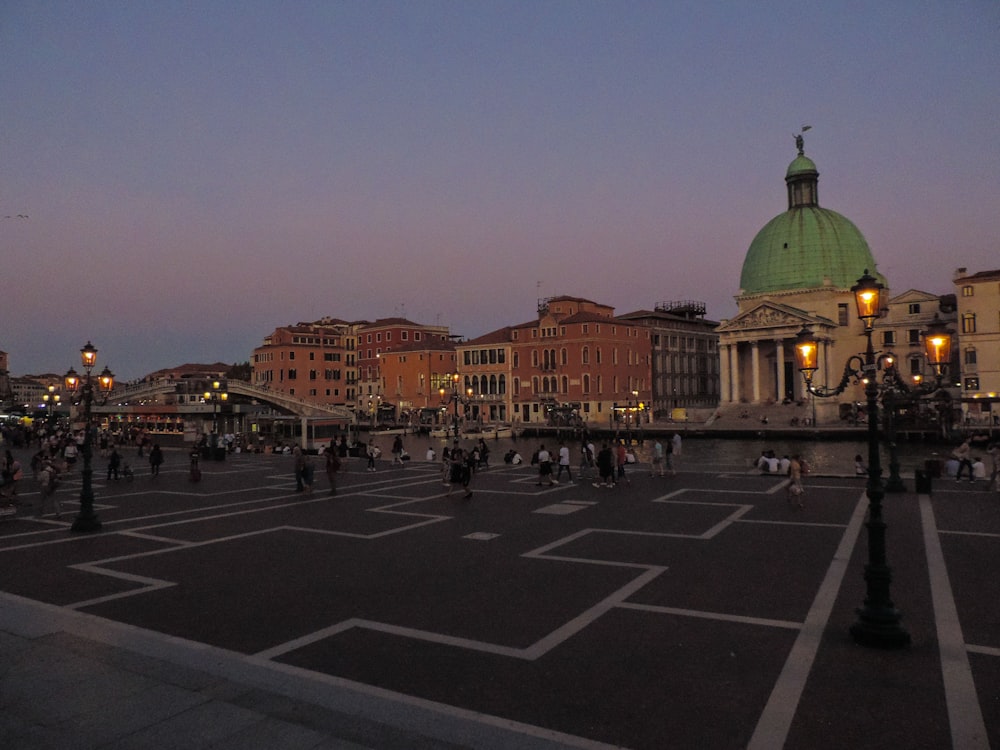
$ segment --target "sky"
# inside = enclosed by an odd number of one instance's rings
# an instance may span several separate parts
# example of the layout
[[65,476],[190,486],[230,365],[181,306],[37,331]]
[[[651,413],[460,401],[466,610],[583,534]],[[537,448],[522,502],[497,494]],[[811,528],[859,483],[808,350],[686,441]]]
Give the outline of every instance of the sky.
[[1000,4],[994,0],[896,0],[829,2],[457,0],[230,2],[0,0],[0,344],[13,375],[61,372],[79,364],[79,349],[89,339],[121,381],[185,363],[244,362],[275,328],[327,316],[349,320],[402,316],[470,338],[536,317],[537,299],[568,294],[608,304],[625,313],[677,299],[703,300],[713,321],[733,316],[745,251],[763,225],[788,207],[783,174],[796,154],[794,136],[806,123],[805,150],[818,166],[820,205],[846,215],[864,234],[894,293],[913,288],[948,294],[956,266],[975,271],[1000,268]]

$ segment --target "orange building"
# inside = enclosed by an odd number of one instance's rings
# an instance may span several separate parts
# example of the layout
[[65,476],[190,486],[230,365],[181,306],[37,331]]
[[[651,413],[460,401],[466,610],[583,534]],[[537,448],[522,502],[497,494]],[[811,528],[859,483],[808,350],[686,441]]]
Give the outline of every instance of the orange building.
[[592,424],[598,426],[637,425],[648,421],[651,392],[651,341],[649,328],[614,316],[614,308],[576,297],[562,296],[539,301],[537,321],[506,327],[457,346],[464,395],[472,417],[482,421],[508,421],[522,423]]
[[450,340],[448,328],[444,326],[431,326],[418,324],[401,317],[378,319],[373,322],[363,321],[352,324],[356,329],[358,385],[355,406],[359,413],[372,414],[378,412],[382,421],[398,417],[399,407],[395,400],[386,395],[387,380],[381,370],[381,360],[384,355],[411,344],[437,346]]
[[[380,412],[381,420],[414,425],[419,424],[431,425],[441,423],[443,410],[447,405],[447,398],[451,393],[452,376],[456,373],[456,346],[451,340],[432,336],[422,338],[418,341],[411,340],[394,346],[391,350],[382,352],[377,359],[381,380],[380,392],[374,395],[370,409]],[[446,395],[442,397],[441,388],[446,389]]]
[[324,405],[354,406],[357,398],[356,325],[340,320],[324,318],[315,322],[277,328],[252,354],[252,384]]

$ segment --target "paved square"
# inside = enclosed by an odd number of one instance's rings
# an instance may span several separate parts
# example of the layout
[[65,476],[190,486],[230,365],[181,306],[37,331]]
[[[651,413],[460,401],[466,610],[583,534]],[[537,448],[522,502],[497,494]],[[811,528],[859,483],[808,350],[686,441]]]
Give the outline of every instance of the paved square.
[[[588,480],[537,488],[530,467],[494,467],[475,476],[471,501],[445,494],[439,465],[419,463],[367,472],[359,460],[348,463],[332,498],[321,475],[312,494],[295,493],[289,457],[239,455],[203,466],[203,480],[193,485],[182,467],[127,482],[95,482],[103,532],[84,536],[67,533],[71,515],[0,522],[1,590],[92,616],[95,628],[108,619],[177,642],[223,649],[276,670],[302,670],[374,688],[398,699],[540,728],[576,747],[842,748],[887,745],[910,747],[1000,747],[1000,599],[982,572],[1000,569],[1000,500],[982,488],[938,484],[935,496],[888,495],[885,504],[893,594],[915,643],[907,651],[879,652],[853,645],[847,631],[864,596],[864,485],[855,478],[808,477],[805,509],[792,509],[785,501],[782,479],[735,473],[692,473],[664,479],[633,470],[630,485],[595,489]],[[80,486],[72,479],[60,490],[67,507]]]

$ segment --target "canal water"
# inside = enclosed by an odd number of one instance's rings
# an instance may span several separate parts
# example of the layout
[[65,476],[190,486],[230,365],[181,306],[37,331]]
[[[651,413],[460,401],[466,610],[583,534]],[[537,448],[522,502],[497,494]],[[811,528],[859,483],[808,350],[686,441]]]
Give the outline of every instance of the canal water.
[[[829,440],[773,438],[764,435],[739,439],[693,436],[682,439],[681,454],[675,457],[675,467],[681,471],[747,471],[763,451],[773,450],[777,456],[800,454],[805,458],[815,473],[853,475],[856,455],[860,454],[866,465],[869,459],[866,439]],[[952,448],[942,443],[906,442],[898,444],[897,451],[901,473],[908,477],[928,459],[946,459]],[[515,439],[487,440],[490,451],[490,464],[502,463],[504,454],[512,447],[520,452],[527,463],[533,451],[543,444],[555,454],[560,441],[554,436],[523,437]],[[439,459],[443,448],[453,440],[409,434],[403,437],[404,447],[414,461],[424,461],[428,447],[433,447]],[[395,435],[375,433],[373,440],[383,450],[383,459],[391,459],[390,451]],[[648,462],[653,451],[653,440],[648,438],[635,447],[639,462]],[[579,465],[579,441],[567,439],[573,467]],[[883,441],[880,453],[884,476],[888,476],[889,456],[887,446]],[[460,445],[470,447],[477,441],[461,438]],[[600,450],[600,441],[595,439],[595,446]],[[985,458],[985,449],[978,452]]]

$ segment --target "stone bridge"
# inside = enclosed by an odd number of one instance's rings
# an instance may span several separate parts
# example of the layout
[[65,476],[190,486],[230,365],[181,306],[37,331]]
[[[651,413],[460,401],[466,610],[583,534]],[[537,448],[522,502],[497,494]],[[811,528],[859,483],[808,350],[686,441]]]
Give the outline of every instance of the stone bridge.
[[[230,395],[265,404],[301,417],[325,417],[354,422],[354,412],[343,406],[317,404],[301,398],[257,386],[245,381],[229,379],[226,383],[226,390]],[[148,401],[161,402],[166,395],[181,392],[186,382],[182,381],[162,379],[118,386],[110,394],[107,404],[122,404]]]

